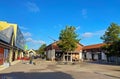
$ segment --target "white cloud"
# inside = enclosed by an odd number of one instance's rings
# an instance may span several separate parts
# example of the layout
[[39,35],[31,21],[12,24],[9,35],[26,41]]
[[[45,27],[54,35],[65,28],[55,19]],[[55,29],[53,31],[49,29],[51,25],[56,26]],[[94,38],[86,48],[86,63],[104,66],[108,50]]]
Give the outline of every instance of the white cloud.
[[26,5],[29,11],[34,12],[35,12],[35,13],[40,11],[40,10],[36,3],[31,2],[27,2]]
[[93,33],[89,32],[85,32],[84,34],[81,35],[85,38],[88,38],[93,36]]
[[28,38],[27,37],[26,42],[31,42],[33,44],[45,44],[45,42],[41,40],[35,40],[31,38]]
[[105,29],[103,30],[96,31],[94,35],[103,35],[104,34],[106,30]]
[[30,42],[34,39],[31,38],[28,38],[27,37],[26,42]]
[[29,32],[23,32],[23,35],[26,37],[32,36],[33,35]]
[[23,26],[19,26],[21,30],[26,30],[29,29]]
[[45,44],[45,42],[41,40],[33,40],[33,43],[38,44]]
[[95,36],[102,36],[105,32],[105,30],[98,30],[100,31],[90,32],[86,32],[82,34],[82,37],[85,38],[89,38]]
[[87,18],[87,9],[82,9],[81,13],[83,17],[83,18]]

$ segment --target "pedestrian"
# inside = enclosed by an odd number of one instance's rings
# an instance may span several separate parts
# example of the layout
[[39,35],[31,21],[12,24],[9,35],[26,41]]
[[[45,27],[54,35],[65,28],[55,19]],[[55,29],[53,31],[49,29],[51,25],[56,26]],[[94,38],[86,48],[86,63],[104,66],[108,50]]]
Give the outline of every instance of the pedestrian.
[[32,59],[33,61],[32,55],[30,58],[30,62],[28,63],[32,64]]

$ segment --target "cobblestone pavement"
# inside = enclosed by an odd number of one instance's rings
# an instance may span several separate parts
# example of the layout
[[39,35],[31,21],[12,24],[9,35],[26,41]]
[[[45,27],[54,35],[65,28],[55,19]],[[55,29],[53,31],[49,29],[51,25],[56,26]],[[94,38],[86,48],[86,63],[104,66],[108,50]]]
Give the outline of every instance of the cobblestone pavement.
[[70,65],[65,65],[59,64],[55,62],[48,61],[37,59],[38,60],[34,60],[36,61],[36,65],[27,63],[30,61],[28,61],[20,62],[12,66],[11,66],[8,68],[1,71],[0,72],[0,79],[120,79],[120,66],[106,65],[95,64],[87,63],[81,63],[73,65],[69,64]]

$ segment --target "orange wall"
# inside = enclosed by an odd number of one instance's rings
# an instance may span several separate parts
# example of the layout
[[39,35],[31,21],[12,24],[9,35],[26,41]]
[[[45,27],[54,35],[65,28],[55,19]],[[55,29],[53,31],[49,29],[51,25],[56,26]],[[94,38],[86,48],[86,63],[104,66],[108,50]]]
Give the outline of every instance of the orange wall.
[[83,46],[79,44],[77,44],[77,49],[76,47],[75,51],[79,51],[82,50]]

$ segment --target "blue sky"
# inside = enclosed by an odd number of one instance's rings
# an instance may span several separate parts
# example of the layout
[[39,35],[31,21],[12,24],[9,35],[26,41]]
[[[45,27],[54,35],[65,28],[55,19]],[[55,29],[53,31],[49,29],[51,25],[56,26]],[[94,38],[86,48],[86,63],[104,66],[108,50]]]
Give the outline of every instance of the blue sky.
[[17,23],[23,33],[27,42],[27,44],[29,49],[38,49],[41,45],[42,44],[46,43],[47,45],[54,42],[51,38],[58,40],[59,34],[61,30],[65,28],[66,25],[71,25],[76,27],[77,29],[76,31],[79,36],[81,39],[80,43],[84,45],[88,45],[93,44],[102,43],[102,41],[100,38],[100,36],[102,36],[107,28],[110,24],[110,23],[114,22],[118,24],[120,24],[120,0],[0,0],[0,21],[6,21],[10,23]]

